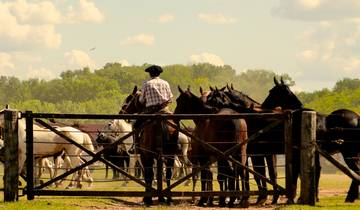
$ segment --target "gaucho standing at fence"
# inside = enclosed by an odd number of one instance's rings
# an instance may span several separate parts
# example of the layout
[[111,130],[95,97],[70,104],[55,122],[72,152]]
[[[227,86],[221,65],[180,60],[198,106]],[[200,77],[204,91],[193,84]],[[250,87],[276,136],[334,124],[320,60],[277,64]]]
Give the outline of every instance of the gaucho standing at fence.
[[[145,191],[150,194],[154,174],[153,167],[155,158],[157,162],[158,167],[157,174],[161,176],[162,166],[163,165],[161,155],[165,153],[166,175],[167,185],[170,186],[170,181],[172,174],[172,168],[174,164],[174,156],[177,150],[177,131],[160,119],[154,120],[139,120],[135,123],[134,128],[136,130],[143,126],[143,133],[141,137],[138,136],[135,140],[139,144],[138,148],[144,168],[144,173],[145,181],[148,186]],[[123,106],[119,113],[128,113],[126,114],[143,113],[147,114],[158,113],[169,114],[171,113],[167,107],[171,101],[172,95],[168,82],[159,78],[160,73],[163,71],[160,66],[152,65],[144,71],[149,73],[151,78],[144,82],[141,92],[137,90],[136,85],[131,95],[127,97]],[[146,205],[152,205],[152,197],[148,195],[145,195],[143,200]],[[158,184],[158,190],[159,202],[164,201],[161,193],[162,189],[161,180]],[[172,200],[169,195],[167,202],[171,204]],[[162,148],[166,148],[163,151]]]
[[[144,70],[149,73],[150,79],[146,80],[143,84],[141,89],[141,93],[139,98],[139,102],[145,107],[142,113],[149,114],[160,112],[163,113],[171,113],[168,107],[172,100],[173,94],[172,94],[170,86],[168,82],[160,78],[159,75],[164,71],[161,67],[156,65],[152,65]],[[134,129],[139,128],[144,121],[142,120],[138,120],[133,125]],[[135,144],[130,151],[133,151],[134,147],[138,144],[139,136],[135,136]]]

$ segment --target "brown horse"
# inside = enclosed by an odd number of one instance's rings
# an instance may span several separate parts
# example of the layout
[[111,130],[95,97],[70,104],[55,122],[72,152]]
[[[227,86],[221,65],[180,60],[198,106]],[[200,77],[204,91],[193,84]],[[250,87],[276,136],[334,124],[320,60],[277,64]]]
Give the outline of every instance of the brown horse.
[[[212,146],[223,152],[240,143],[244,142],[247,138],[247,129],[246,122],[242,119],[193,119],[196,126],[194,134],[197,138],[201,139]],[[206,166],[213,162],[218,161],[218,174],[223,176],[218,176],[218,179],[221,191],[227,190],[226,185],[230,191],[235,190],[235,179],[237,179],[237,175],[241,175],[242,187],[245,193],[249,191],[249,183],[244,180],[248,178],[248,173],[243,169],[238,171],[239,167],[231,168],[227,160],[197,141],[192,141],[192,155],[191,159],[193,164],[197,164],[206,169],[201,170],[201,187],[202,191],[212,190],[212,183],[207,181],[208,179],[212,180],[212,175]],[[176,100],[177,104],[174,114],[203,114],[214,113],[222,115],[236,114],[236,112],[230,109],[222,109],[218,111],[215,109],[206,105],[201,99],[188,90],[184,91],[179,86],[180,95]],[[230,155],[238,160],[244,167],[246,164],[246,144],[243,144],[240,148]],[[244,196],[240,204],[244,207],[249,206],[248,196]],[[203,206],[210,198],[202,196],[199,201],[198,205]],[[220,195],[219,204],[221,206],[225,205],[225,197]],[[235,198],[237,197],[231,196],[228,204],[230,207],[234,205]]]
[[[155,158],[157,161],[159,157],[159,152],[163,153],[165,158],[166,172],[166,176],[167,186],[170,186],[170,180],[172,176],[172,170],[174,163],[174,156],[177,152],[177,134],[176,130],[172,126],[168,126],[166,122],[162,122],[161,126],[158,126],[155,121],[149,119],[142,123],[143,127],[143,133],[140,140],[138,149],[141,156],[141,160],[144,167],[144,174],[145,182],[149,187],[145,188],[145,192],[150,192],[153,181],[154,174],[153,167]],[[124,103],[119,113],[120,114],[124,113],[128,114],[143,113],[144,106],[139,102],[139,97],[141,92],[137,90],[137,86],[135,86],[132,93],[126,98]],[[152,205],[152,197],[144,196],[143,200],[146,205]],[[157,135],[162,134],[162,142],[157,140]],[[172,198],[168,195],[167,200],[169,204],[172,202]],[[159,197],[159,202],[163,202],[165,198]],[[162,144],[163,151],[159,151],[158,148]],[[162,167],[158,163],[156,167]]]
[[[262,105],[251,98],[247,95],[239,91],[235,90],[232,86],[230,88],[228,85],[225,87],[220,89],[216,88],[211,88],[208,92],[204,91],[200,87],[200,92],[202,96],[202,100],[208,105],[219,108],[229,108],[241,113],[279,113],[279,110],[264,110],[259,107]],[[266,164],[267,166],[270,179],[276,184],[277,182],[277,178],[276,161],[277,163],[276,155],[264,154],[263,151],[264,149],[259,148],[260,144],[249,143],[247,147],[247,153],[251,159],[254,170],[265,177],[266,177]],[[267,125],[271,123],[271,120],[267,119],[247,119],[246,121],[248,129],[248,133],[252,135],[258,132],[258,130],[263,129]],[[254,178],[256,182],[260,193],[257,199],[256,204],[261,205],[266,202],[268,194],[267,183],[263,180],[254,175]],[[272,204],[276,204],[279,196],[276,192],[273,197]],[[277,192],[277,189],[274,185],[274,191]],[[226,87],[229,91],[224,91]],[[264,151],[268,150],[267,146]]]

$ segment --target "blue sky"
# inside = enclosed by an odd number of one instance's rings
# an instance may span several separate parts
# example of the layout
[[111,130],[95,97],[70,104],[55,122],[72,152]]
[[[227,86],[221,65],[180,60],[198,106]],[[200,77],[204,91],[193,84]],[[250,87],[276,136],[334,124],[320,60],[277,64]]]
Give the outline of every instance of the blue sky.
[[295,90],[314,91],[325,87],[332,88],[335,82],[345,77],[356,78],[360,77],[360,1],[355,0],[173,0],[12,0],[0,0],[0,75],[12,75],[22,79],[35,78],[51,79],[58,77],[61,71],[89,66],[92,70],[103,67],[107,62],[120,62],[126,65],[141,65],[146,62],[163,65],[208,62],[217,65],[230,65],[239,72],[249,69],[264,69],[289,74],[296,82]]

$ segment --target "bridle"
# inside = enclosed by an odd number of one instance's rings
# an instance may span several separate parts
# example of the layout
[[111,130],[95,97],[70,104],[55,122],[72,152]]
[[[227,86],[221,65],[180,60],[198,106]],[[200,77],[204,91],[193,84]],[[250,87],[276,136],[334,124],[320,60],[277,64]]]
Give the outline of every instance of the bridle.
[[125,110],[128,110],[129,106],[133,103],[136,103],[134,104],[135,108],[137,106],[136,102],[137,104],[136,98],[138,94],[139,96],[139,92],[138,92],[134,94],[131,94],[132,98],[131,100],[127,102],[125,101],[123,105],[121,107],[121,111],[120,109],[119,114],[130,114]]

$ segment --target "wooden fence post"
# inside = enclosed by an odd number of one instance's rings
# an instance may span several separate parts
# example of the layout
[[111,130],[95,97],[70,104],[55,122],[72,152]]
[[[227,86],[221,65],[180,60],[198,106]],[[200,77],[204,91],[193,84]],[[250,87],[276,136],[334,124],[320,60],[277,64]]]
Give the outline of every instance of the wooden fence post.
[[301,170],[300,168],[301,184],[300,201],[302,204],[306,204],[314,206],[316,200],[315,171],[315,167],[316,135],[316,112],[312,111],[304,111],[302,114],[301,137],[301,153],[300,162]]
[[18,115],[18,111],[10,110],[4,110],[4,117],[5,121],[4,130],[4,143],[5,157],[5,161],[4,168],[5,166],[4,179],[4,202],[18,201],[19,172],[18,155],[18,126],[17,121]]
[[26,175],[27,181],[27,185],[26,189],[27,199],[29,200],[33,200],[34,198],[34,166],[33,147],[33,122],[32,111],[26,111],[26,161],[27,177]]

